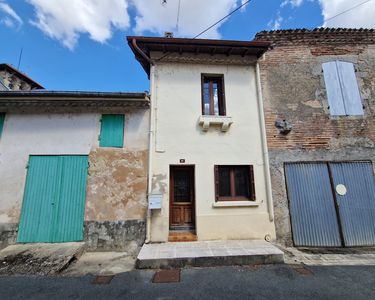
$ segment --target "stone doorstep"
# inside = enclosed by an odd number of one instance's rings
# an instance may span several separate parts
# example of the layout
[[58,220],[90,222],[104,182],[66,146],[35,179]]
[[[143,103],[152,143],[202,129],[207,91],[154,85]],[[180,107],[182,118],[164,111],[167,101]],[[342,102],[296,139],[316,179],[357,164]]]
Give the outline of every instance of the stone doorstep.
[[245,240],[243,241],[217,241],[183,242],[173,242],[157,244],[145,244],[142,248],[137,258],[136,267],[140,269],[157,269],[180,268],[187,266],[200,267],[258,264],[267,264],[284,263],[284,255],[282,251],[268,242],[260,240]]

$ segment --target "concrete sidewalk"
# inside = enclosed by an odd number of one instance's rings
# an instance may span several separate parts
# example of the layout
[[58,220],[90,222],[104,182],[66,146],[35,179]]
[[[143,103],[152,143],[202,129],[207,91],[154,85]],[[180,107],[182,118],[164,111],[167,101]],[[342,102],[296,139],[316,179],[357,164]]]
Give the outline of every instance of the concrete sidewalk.
[[286,247],[278,246],[284,251],[285,263],[290,264],[301,264],[309,266],[375,266],[375,249],[366,250],[359,248],[352,248],[333,249],[329,251],[322,249],[299,249],[291,247]]
[[283,263],[283,252],[268,242],[261,240],[229,240],[225,241],[212,241],[190,242],[174,242],[155,244],[145,244],[142,248],[137,259],[137,268],[170,268],[190,266],[200,267],[209,266],[236,265],[252,264]]

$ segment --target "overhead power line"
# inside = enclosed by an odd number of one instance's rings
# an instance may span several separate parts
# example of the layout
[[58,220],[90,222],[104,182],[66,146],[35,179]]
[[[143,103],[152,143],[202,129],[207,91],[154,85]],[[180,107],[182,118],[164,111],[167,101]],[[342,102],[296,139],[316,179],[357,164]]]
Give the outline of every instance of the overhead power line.
[[[217,25],[229,17],[242,8],[251,2],[253,0],[248,0],[240,5],[232,11],[222,18],[214,23],[198,34],[191,39],[195,39],[197,38]],[[167,53],[158,59],[157,60],[159,61],[163,59],[169,55],[171,54],[169,53]]]
[[176,24],[176,32],[178,35],[179,28],[179,24],[180,12],[181,4],[181,0],[179,0],[178,5],[177,17]]
[[197,38],[217,25],[226,19],[239,10],[245,6],[253,0],[249,0],[243,3],[235,9],[225,16],[207,28],[201,32],[197,35],[192,38],[195,39]]
[[348,12],[357,8],[371,1],[374,1],[372,0],[369,0],[365,1],[350,8],[344,11],[325,20],[323,21],[327,22],[337,17],[347,13]]

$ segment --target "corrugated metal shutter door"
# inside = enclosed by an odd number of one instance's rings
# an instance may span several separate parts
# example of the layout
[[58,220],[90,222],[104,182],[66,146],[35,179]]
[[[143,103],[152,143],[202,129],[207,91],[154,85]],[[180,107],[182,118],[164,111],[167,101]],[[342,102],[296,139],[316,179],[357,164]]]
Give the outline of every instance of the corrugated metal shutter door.
[[346,246],[358,246],[375,245],[375,185],[372,164],[369,162],[348,162],[344,163],[329,163],[331,169],[335,190],[337,185],[342,184],[346,186],[347,192],[344,196],[336,193],[336,200],[338,204],[340,218],[344,240]]
[[58,242],[79,241],[83,239],[83,224],[88,160],[88,156],[30,156],[27,178],[18,234],[17,242],[27,243],[30,242]]
[[341,241],[330,181],[328,169],[327,165],[323,163],[294,163],[285,165],[286,178],[290,208],[291,219],[294,244],[297,246],[309,246],[328,247],[341,246]]

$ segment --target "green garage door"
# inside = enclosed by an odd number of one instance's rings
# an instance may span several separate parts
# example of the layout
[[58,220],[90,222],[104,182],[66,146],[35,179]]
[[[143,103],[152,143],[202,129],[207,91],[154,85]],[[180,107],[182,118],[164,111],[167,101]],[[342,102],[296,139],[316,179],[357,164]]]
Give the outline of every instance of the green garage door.
[[88,156],[30,156],[23,203],[19,227],[17,242],[24,243],[43,242],[50,243],[79,241],[83,240],[83,228],[88,160]]

